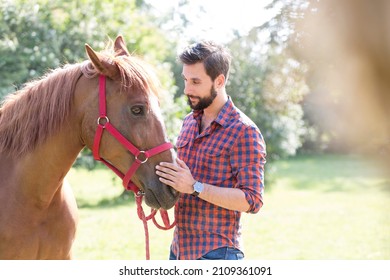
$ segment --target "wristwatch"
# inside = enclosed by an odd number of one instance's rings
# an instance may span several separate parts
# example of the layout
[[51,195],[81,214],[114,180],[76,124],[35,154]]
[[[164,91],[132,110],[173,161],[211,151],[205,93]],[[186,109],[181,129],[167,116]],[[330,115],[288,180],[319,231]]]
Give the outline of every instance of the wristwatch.
[[193,196],[197,197],[203,190],[204,189],[204,185],[201,182],[197,181],[196,181],[193,186],[194,190],[193,194],[192,192],[192,196]]

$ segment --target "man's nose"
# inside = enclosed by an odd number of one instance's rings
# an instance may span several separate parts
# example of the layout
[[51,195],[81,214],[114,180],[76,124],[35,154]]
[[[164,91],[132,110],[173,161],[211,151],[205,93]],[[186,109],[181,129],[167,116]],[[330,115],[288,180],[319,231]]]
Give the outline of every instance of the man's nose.
[[186,96],[190,95],[191,93],[191,91],[189,87],[185,85],[184,87],[184,91],[183,91]]

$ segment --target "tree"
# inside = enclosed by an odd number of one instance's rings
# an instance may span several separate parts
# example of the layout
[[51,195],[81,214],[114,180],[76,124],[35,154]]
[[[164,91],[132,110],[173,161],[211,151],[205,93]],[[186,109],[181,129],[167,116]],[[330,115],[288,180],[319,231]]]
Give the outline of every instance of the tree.
[[233,56],[232,71],[228,85],[228,91],[238,107],[242,109],[260,128],[265,138],[267,145],[268,159],[275,159],[295,154],[302,143],[302,137],[307,129],[303,120],[303,112],[301,104],[304,96],[307,92],[307,88],[303,78],[304,66],[294,59],[285,48],[281,48],[273,41],[272,36],[266,43],[262,28],[254,28],[248,36],[238,38],[228,44]]

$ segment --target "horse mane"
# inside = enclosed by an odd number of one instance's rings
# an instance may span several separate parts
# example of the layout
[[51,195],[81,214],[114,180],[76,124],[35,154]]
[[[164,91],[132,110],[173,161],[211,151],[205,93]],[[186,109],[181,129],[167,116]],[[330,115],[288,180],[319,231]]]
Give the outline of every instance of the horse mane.
[[26,83],[23,88],[5,97],[0,110],[0,153],[6,152],[11,155],[19,156],[30,151],[43,141],[60,126],[69,115],[72,100],[71,96],[74,91],[76,83],[81,74],[80,65],[66,65],[60,68],[48,72],[43,78]]
[[[73,100],[73,94],[78,80],[82,74],[88,78],[93,78],[99,74],[90,61],[86,61],[82,63],[69,64],[51,71],[39,79],[26,83],[23,88],[7,96],[2,103],[0,110],[0,153],[6,153],[12,156],[20,156],[31,151],[38,145],[43,143],[47,138],[55,133],[67,119],[70,113]],[[140,59],[132,56],[116,56],[114,51],[111,47],[101,52],[108,61],[113,62],[117,65],[120,73],[122,83],[121,92],[129,92],[130,87],[136,88],[146,94],[152,92],[157,95],[159,86],[158,80],[147,64]]]

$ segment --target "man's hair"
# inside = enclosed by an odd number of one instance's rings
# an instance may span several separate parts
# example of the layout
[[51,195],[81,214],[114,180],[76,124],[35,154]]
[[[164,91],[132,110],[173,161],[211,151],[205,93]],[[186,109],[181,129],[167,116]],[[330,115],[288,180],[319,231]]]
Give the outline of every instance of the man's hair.
[[211,41],[201,41],[201,42],[193,44],[185,48],[183,52],[179,56],[180,61],[184,64],[190,65],[198,63],[203,62],[207,75],[211,77],[213,82],[221,73],[225,76],[225,84],[228,79],[230,66],[231,62],[231,56],[228,50],[222,46],[215,43]]

